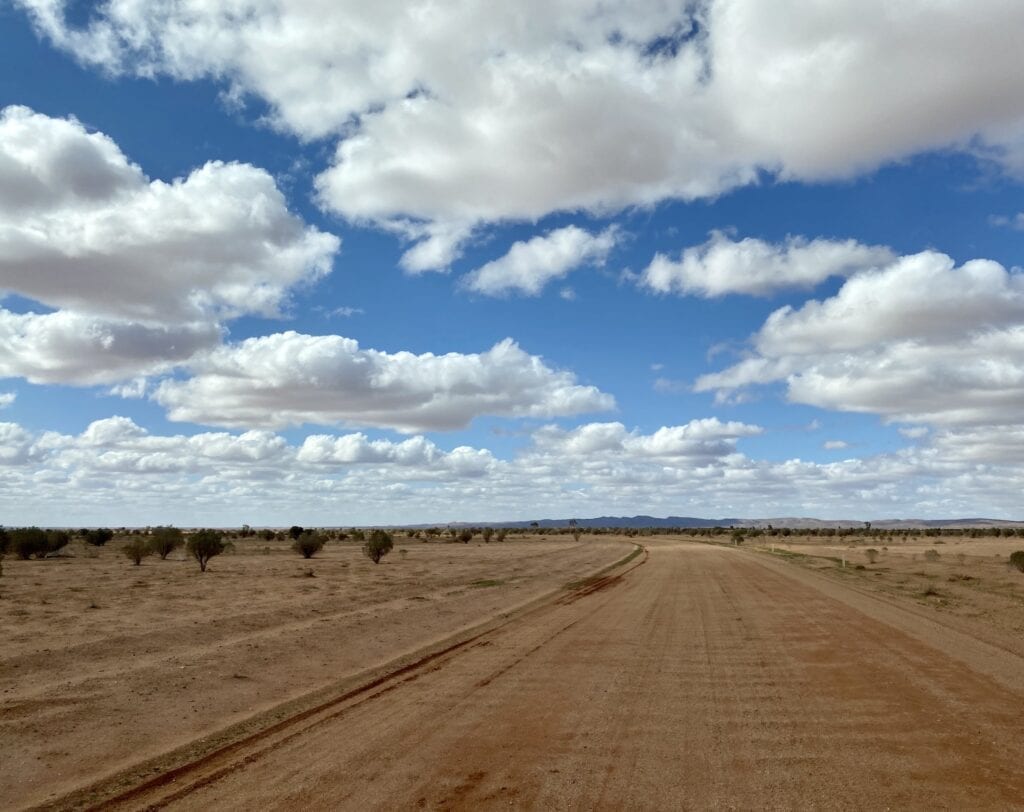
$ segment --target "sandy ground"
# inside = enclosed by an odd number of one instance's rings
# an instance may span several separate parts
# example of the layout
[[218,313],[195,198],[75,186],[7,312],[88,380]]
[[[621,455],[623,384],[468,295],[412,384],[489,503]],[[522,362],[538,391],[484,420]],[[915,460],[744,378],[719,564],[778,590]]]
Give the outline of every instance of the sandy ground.
[[117,540],[98,551],[75,542],[64,557],[37,561],[4,560],[0,588],[0,809],[20,808],[38,803],[320,689],[327,690],[341,680],[552,590],[622,557],[632,548],[621,541],[521,540],[487,544],[430,544],[399,538],[394,553],[374,566],[356,544],[331,542],[314,560],[302,560],[284,542],[238,541],[235,553],[214,558],[206,574],[179,552],[166,561],[149,557],[137,568],[122,555]]
[[[982,636],[992,636],[1024,656],[1024,575],[1008,566],[1009,554],[1024,547],[1024,538],[979,538],[856,539],[837,544],[834,540],[811,539],[785,544],[773,544],[768,540],[759,538],[758,550],[788,559],[793,563],[840,580],[853,586],[934,610],[939,616],[979,622],[969,626]],[[877,550],[875,564],[870,562],[868,549]],[[934,551],[939,558],[926,556],[927,551]]]
[[594,809],[937,809],[1024,809],[1024,741],[1019,734],[1024,687],[1024,661],[1017,653],[945,625],[981,622],[942,614],[936,607],[896,600],[760,551],[647,539],[648,554],[626,565],[630,570],[583,586],[419,663],[216,754],[124,801],[123,808],[230,809]]

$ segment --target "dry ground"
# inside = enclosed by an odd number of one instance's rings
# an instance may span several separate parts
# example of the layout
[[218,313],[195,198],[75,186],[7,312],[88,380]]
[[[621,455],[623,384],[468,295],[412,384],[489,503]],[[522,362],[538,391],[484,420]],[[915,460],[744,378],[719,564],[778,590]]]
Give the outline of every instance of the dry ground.
[[423,543],[398,536],[394,550],[379,566],[371,563],[354,543],[332,542],[312,560],[303,560],[284,543],[250,539],[236,542],[236,551],[213,559],[206,574],[180,551],[164,562],[152,556],[136,567],[123,556],[116,540],[98,551],[74,541],[63,557],[37,561],[4,560],[0,599],[0,809],[19,808],[46,799],[338,681],[342,677],[370,668],[551,590],[622,557],[630,548],[620,540],[582,543],[537,538],[487,544]]
[[[1024,671],[1019,624],[1023,576],[1007,572],[998,546],[971,548],[977,559],[969,569],[947,541],[939,563],[925,565],[914,545],[891,551],[875,565],[838,567],[827,545],[807,544],[787,552],[697,544],[684,539],[644,539],[645,553],[598,579],[584,580],[518,612],[411,656],[404,667],[334,689],[201,752],[182,770],[135,777],[111,808],[260,809],[650,809],[655,808],[1024,809],[1024,741],[1020,735]],[[377,571],[336,549],[333,574],[303,579],[304,564],[279,554],[214,560],[228,593],[231,576],[265,591],[234,608],[253,623],[223,634],[203,610],[185,602],[180,626],[152,614],[119,643],[114,633],[91,630],[105,657],[53,651],[56,663],[97,670],[86,681],[93,692],[62,690],[39,650],[34,673],[43,684],[21,727],[4,720],[5,743],[14,730],[38,762],[2,767],[7,786],[19,788],[18,805],[42,793],[20,776],[32,768],[47,793],[94,778],[118,736],[148,742],[132,728],[141,723],[152,737],[173,729],[181,742],[210,731],[202,715],[217,712],[196,687],[205,675],[215,675],[222,723],[273,703],[285,685],[296,694],[427,640],[411,617],[426,618],[436,638],[459,623],[497,611],[622,555],[622,545],[585,541],[578,547],[569,542],[529,542],[501,547],[411,546],[405,562]],[[434,591],[408,585],[402,598],[391,593],[422,554],[418,579],[438,579]],[[916,580],[971,592],[946,602],[916,593]],[[154,675],[180,674],[166,697],[131,669]],[[137,575],[110,558],[111,596]],[[354,582],[379,601],[367,614],[352,605]],[[468,582],[502,580],[516,568],[521,586],[472,587]],[[116,628],[130,605],[131,589],[121,590],[124,605],[107,619]],[[338,602],[326,618],[310,615],[330,599],[335,580]],[[102,796],[93,793],[64,800],[87,806]],[[22,694],[33,690],[32,681],[15,676]],[[355,639],[361,655],[346,658],[343,652]],[[462,567],[462,578],[445,581],[450,567]],[[168,577],[164,589],[187,582],[183,576]],[[54,755],[41,753],[46,729]],[[391,627],[372,615],[400,618]],[[947,579],[966,571],[975,581]],[[124,763],[134,755],[120,744]],[[161,623],[175,630],[160,638]]]
[[[1010,553],[1024,548],[1024,538],[931,538],[891,539],[855,538],[842,540],[809,538],[780,544],[769,539],[758,539],[757,549],[788,559],[792,562],[841,580],[853,586],[917,605],[931,607],[939,616],[979,621],[971,627],[983,636],[993,630],[1024,654],[1024,575],[1008,566]],[[869,561],[868,549],[877,550],[875,564]],[[938,559],[925,554],[930,550],[938,554]]]

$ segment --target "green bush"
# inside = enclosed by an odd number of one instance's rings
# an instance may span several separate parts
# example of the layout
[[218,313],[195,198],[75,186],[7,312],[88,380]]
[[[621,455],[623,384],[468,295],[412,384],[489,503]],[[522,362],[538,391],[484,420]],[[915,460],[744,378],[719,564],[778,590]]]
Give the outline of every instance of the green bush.
[[373,530],[363,546],[363,551],[376,565],[387,554],[393,549],[393,540],[390,534],[382,530]]
[[184,542],[184,537],[181,530],[172,526],[157,526],[151,531],[150,544],[152,552],[159,555],[162,560],[165,560],[169,554],[180,547]]
[[67,532],[56,530],[45,531],[36,527],[18,528],[9,531],[9,547],[21,560],[27,560],[34,555],[36,559],[41,559],[50,553],[55,552],[68,544],[70,538]]
[[1019,550],[1012,553],[1009,558],[1009,562],[1011,566],[1021,572],[1024,572],[1024,550]]
[[321,534],[312,532],[307,530],[294,540],[292,547],[293,550],[299,553],[306,559],[310,559],[323,548],[326,542],[326,538]]
[[99,547],[104,545],[113,538],[114,532],[107,528],[98,528],[94,529],[84,530],[81,533],[83,540],[88,544]]
[[141,564],[141,560],[153,552],[151,546],[142,537],[132,537],[125,545],[122,551],[124,555],[132,561],[137,566]]
[[203,529],[191,534],[188,539],[186,547],[188,553],[196,559],[200,566],[201,572],[205,572],[210,559],[225,552],[228,546],[224,541],[221,533],[214,530]]

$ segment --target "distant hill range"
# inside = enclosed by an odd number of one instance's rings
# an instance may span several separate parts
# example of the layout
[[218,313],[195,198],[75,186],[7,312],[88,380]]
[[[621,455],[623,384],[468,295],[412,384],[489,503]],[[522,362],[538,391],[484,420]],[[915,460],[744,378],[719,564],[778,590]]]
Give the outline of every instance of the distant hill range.
[[[707,528],[716,527],[765,528],[769,527],[803,529],[865,527],[869,522],[854,520],[827,520],[805,517],[785,517],[746,519],[731,518],[711,519],[678,516],[658,517],[640,515],[631,517],[607,516],[574,520],[580,528],[618,528],[629,529],[652,528]],[[870,526],[877,529],[1024,527],[1024,521],[1015,521],[981,518],[958,518],[954,519],[894,519],[870,521]],[[517,528],[564,528],[571,525],[572,519],[539,519],[530,521],[490,522],[453,522],[445,526],[483,526]],[[429,527],[438,525],[415,525],[412,527]]]

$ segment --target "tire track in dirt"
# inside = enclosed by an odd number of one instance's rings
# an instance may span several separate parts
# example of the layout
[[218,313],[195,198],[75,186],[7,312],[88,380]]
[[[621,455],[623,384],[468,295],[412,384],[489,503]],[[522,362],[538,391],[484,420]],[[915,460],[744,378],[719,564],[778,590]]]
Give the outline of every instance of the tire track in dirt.
[[[116,787],[128,780],[125,776],[75,792],[38,809],[93,809],[152,808],[172,801],[254,762],[300,736],[396,689],[444,666],[447,661],[469,650],[491,645],[491,640],[509,626],[529,617],[549,612],[553,606],[571,603],[580,598],[616,585],[622,577],[646,561],[646,549],[634,544],[634,551],[564,593],[532,601],[518,609],[504,613],[500,619],[483,624],[482,629],[456,638],[453,642],[434,647],[415,659],[344,692],[250,733],[230,740],[195,759],[169,769],[155,770],[158,774],[136,782],[126,789]],[[551,635],[556,636],[566,629],[560,628]],[[514,662],[503,668],[502,672],[514,666]],[[642,558],[634,562],[638,552]]]
[[[869,616],[846,603],[825,584],[810,586],[735,550],[693,544],[653,542],[647,565],[581,585],[573,600],[550,604],[380,686],[329,718],[249,756],[232,754],[232,769],[167,796],[126,797],[125,808],[146,808],[154,802],[177,809],[610,808],[995,809],[1024,808],[1019,709],[1024,696],[878,617],[901,610],[884,604]],[[607,586],[585,592],[605,578]]]

